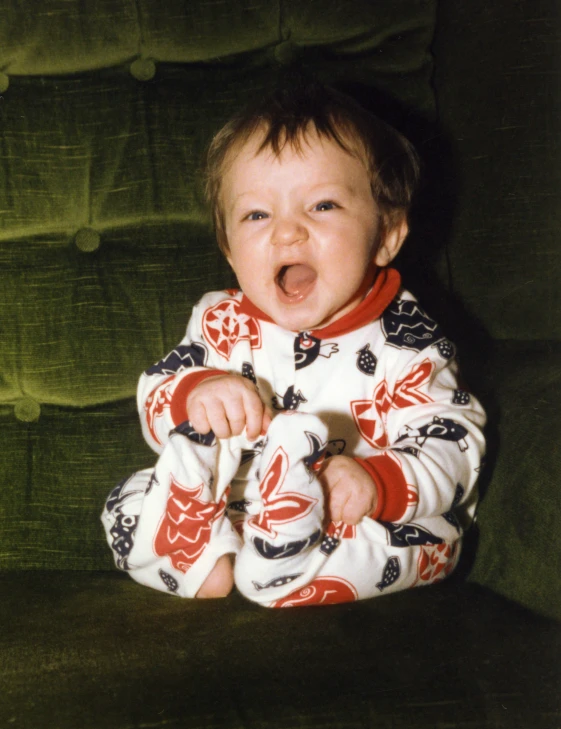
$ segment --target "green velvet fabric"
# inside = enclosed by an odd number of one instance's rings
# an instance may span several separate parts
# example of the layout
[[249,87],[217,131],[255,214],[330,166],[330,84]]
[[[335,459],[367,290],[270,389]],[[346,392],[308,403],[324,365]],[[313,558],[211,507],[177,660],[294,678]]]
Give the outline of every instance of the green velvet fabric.
[[440,22],[443,32],[435,36],[435,84],[443,133],[449,137],[452,148],[446,177],[454,195],[453,234],[449,239],[448,253],[453,284],[474,318],[495,338],[525,340],[559,340],[561,333],[561,296],[559,284],[561,264],[559,192],[561,188],[561,67],[559,5],[553,0],[527,0],[517,3],[476,1],[468,3],[439,3]]
[[127,729],[134,726],[182,729],[371,729],[436,729],[551,729],[558,726],[560,713],[561,631],[558,623],[540,618],[475,585],[446,584],[351,605],[269,611],[249,603],[236,594],[223,601],[184,601],[145,589],[119,574],[15,572],[0,578],[0,587],[6,596],[0,605],[0,622],[12,628],[0,634],[0,671],[4,684],[0,699],[0,726],[45,729]]
[[482,475],[483,500],[479,510],[479,547],[471,578],[544,613],[561,617],[560,542],[561,505],[558,494],[561,460],[557,420],[561,407],[561,303],[559,283],[561,275],[561,206],[558,201],[561,187],[560,43],[561,31],[556,4],[548,0],[511,4],[478,1],[468,4],[439,4],[439,31],[435,37],[435,88],[444,143],[439,148],[446,211],[450,214],[442,245],[446,252],[450,334],[459,344],[467,380],[484,401],[489,414],[489,457]]
[[472,378],[486,406],[489,419],[487,433],[489,453],[486,466],[482,473],[480,487],[482,498],[478,511],[477,554],[470,578],[547,615],[561,617],[561,557],[559,546],[559,525],[561,521],[561,501],[558,494],[561,469],[561,435],[555,425],[561,406],[561,345],[557,342],[510,341],[493,343],[493,351],[485,358],[478,352],[478,366],[485,371]]

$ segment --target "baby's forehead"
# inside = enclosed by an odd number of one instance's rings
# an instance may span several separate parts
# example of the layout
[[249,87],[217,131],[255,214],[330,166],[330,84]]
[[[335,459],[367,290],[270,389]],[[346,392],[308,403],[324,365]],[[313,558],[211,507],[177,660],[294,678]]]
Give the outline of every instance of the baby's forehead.
[[297,155],[304,160],[316,158],[322,154],[328,148],[333,148],[359,160],[369,169],[370,166],[368,156],[364,147],[360,142],[352,138],[347,130],[336,130],[338,136],[336,137],[328,133],[320,133],[312,123],[291,133],[281,126],[278,130],[262,125],[257,127],[240,140],[235,141],[226,160],[225,170],[235,160],[243,163],[264,155],[282,163],[283,159]]

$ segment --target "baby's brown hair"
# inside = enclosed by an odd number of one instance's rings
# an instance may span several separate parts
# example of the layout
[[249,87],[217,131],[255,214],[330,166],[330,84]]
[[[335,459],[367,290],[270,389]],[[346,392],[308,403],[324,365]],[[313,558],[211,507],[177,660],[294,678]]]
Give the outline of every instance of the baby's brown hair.
[[258,153],[268,148],[278,157],[287,143],[298,151],[302,151],[302,143],[310,129],[314,129],[319,136],[335,142],[345,151],[361,160],[365,164],[370,176],[372,193],[380,209],[382,230],[389,231],[402,220],[407,218],[419,176],[419,159],[411,143],[395,129],[367,111],[350,97],[315,81],[284,83],[265,99],[244,109],[223,126],[213,139],[207,152],[205,182],[206,197],[210,207],[218,243],[224,253],[229,252],[220,197],[222,178],[230,156],[240,149],[256,134],[263,136]]

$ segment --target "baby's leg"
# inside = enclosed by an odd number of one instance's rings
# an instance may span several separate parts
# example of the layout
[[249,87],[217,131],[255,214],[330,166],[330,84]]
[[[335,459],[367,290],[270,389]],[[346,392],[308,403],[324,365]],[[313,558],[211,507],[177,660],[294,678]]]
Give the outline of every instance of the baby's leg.
[[318,549],[321,542],[324,510],[322,489],[316,475],[321,463],[327,440],[327,429],[317,416],[290,411],[276,416],[269,427],[266,444],[262,454],[259,476],[259,489],[261,501],[261,511],[246,520],[244,526],[244,545],[236,560],[235,579],[238,589],[251,600],[266,604],[298,587],[308,584],[316,575],[324,560]]
[[244,545],[236,561],[235,578],[238,589],[249,599],[269,607],[346,602],[373,597],[436,581],[448,575],[456,565],[461,543],[452,535],[451,541],[446,541],[414,525],[385,525],[365,517],[356,527],[332,523],[323,531],[323,493],[315,474],[321,464],[321,455],[327,439],[326,428],[317,417],[300,413],[277,415],[268,431],[268,441],[263,453],[259,487],[263,502],[261,513],[246,520],[244,528]]
[[[421,543],[408,544],[399,537],[393,543],[385,526],[366,517],[356,527],[341,524],[337,525],[331,524],[327,534],[319,548],[325,555],[325,560],[315,577],[308,585],[270,603],[269,607],[289,607],[301,605],[333,604],[376,597],[440,581],[449,575],[457,565],[461,548],[461,539],[447,542],[431,535],[413,537],[413,543],[417,538]],[[404,531],[413,534],[419,530],[412,525],[403,525]],[[400,525],[391,525],[399,530]]]
[[108,540],[118,567],[128,572],[137,582],[184,597],[212,597],[227,594],[233,582],[229,555],[240,550],[240,540],[225,515],[229,485],[240,463],[241,449],[239,438],[222,441],[201,437],[186,429],[172,434],[154,469],[138,472],[114,489],[110,495],[102,516]]

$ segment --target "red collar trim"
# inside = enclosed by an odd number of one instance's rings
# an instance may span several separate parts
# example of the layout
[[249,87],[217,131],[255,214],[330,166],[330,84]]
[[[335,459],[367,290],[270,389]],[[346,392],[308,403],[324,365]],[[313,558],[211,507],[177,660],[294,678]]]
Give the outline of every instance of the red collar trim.
[[[392,268],[376,269],[373,283],[371,277],[366,278],[363,287],[370,291],[358,306],[344,316],[323,328],[315,329],[308,332],[314,337],[322,339],[341,336],[357,329],[379,318],[397,294],[401,285],[401,277],[398,271]],[[265,322],[274,323],[273,319],[256,307],[244,294],[240,303],[239,312]]]

